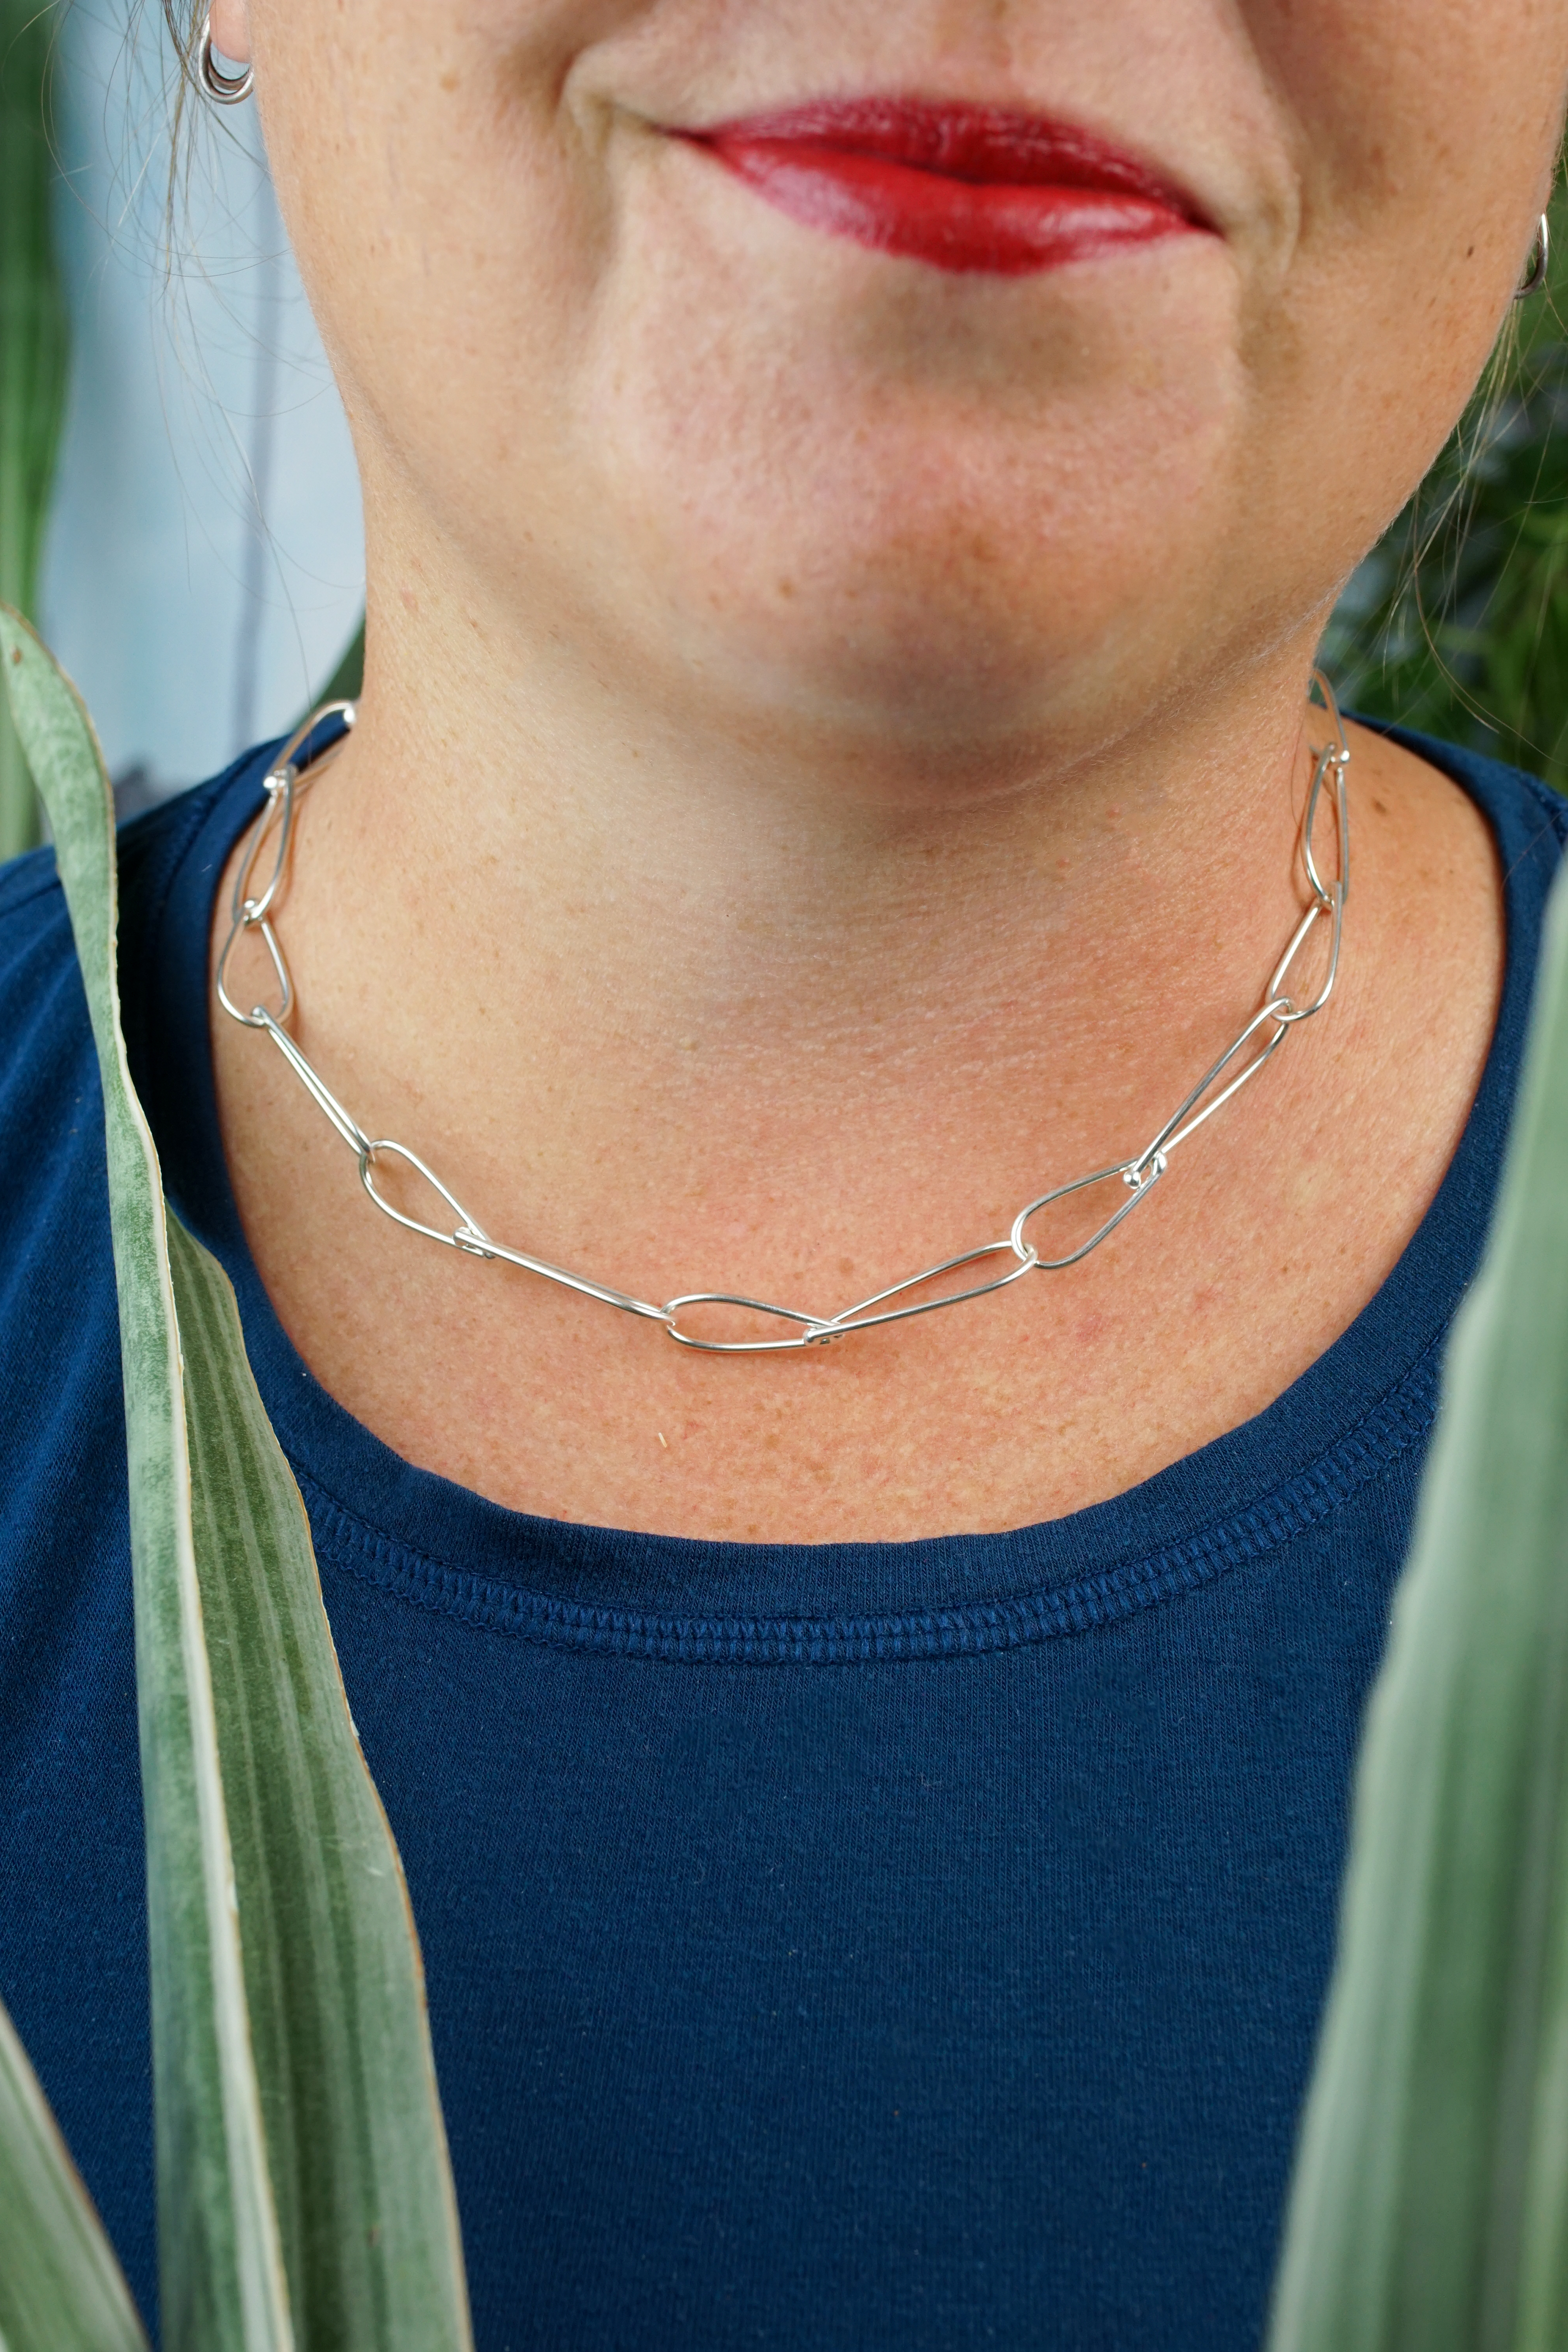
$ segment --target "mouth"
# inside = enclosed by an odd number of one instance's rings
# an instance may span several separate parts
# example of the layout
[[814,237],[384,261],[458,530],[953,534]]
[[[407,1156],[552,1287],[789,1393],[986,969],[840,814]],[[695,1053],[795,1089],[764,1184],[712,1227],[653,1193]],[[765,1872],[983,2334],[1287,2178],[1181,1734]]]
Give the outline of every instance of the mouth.
[[804,226],[947,270],[1015,276],[1043,271],[1176,236],[1215,232],[1192,200],[1134,157],[1078,127],[992,107],[885,97],[818,102],[675,134],[706,151],[765,201]]

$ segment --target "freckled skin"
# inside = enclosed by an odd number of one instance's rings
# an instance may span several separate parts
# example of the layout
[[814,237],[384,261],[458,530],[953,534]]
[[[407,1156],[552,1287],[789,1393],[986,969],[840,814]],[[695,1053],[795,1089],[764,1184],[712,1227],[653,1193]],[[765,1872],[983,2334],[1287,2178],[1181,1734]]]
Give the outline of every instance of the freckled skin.
[[[1307,672],[1336,590],[1441,446],[1496,336],[1552,174],[1568,65],[1566,0],[1026,0],[999,11],[930,0],[482,0],[434,14],[419,0],[216,0],[217,47],[250,58],[278,190],[353,425],[366,493],[370,628],[361,727],[305,813],[281,924],[300,988],[299,1041],[365,1123],[419,1150],[498,1236],[650,1297],[727,1287],[829,1310],[950,1251],[999,1236],[1032,1193],[1137,1149],[1246,1018],[1298,915]],[[1355,882],[1334,1004],[1180,1155],[1149,1202],[1082,1266],[849,1345],[740,1363],[682,1354],[654,1328],[397,1233],[365,1209],[351,1162],[264,1041],[221,1024],[214,1043],[225,1139],[247,1234],[286,1326],[325,1385],[403,1455],[517,1507],[631,1528],[803,1541],[1015,1526],[1115,1493],[1263,1407],[1343,1329],[1386,1276],[1441,1181],[1486,1055],[1502,954],[1497,877],[1486,830],[1463,795],[1407,751],[1354,737]],[[956,275],[802,226],[668,132],[821,95],[892,89],[1047,113],[1110,139],[1188,191],[1214,231],[1032,276]]]

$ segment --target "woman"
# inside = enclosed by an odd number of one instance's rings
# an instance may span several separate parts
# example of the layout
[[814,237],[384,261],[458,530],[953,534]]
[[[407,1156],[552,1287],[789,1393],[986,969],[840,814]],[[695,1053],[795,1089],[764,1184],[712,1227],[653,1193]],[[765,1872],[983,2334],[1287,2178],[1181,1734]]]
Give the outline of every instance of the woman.
[[[422,1156],[451,1205],[386,1152],[371,1171],[393,1206],[469,1244],[446,1250],[371,1213],[351,1153],[265,1030],[223,1017],[214,989],[266,755],[134,827],[121,850],[127,1031],[172,1200],[234,1275],[259,1385],[305,1493],[353,1713],[400,1843],[420,1928],[480,2345],[1255,2346],[1331,1948],[1349,1768],[1418,1482],[1444,1334],[1482,1242],[1563,810],[1528,779],[1439,747],[1347,729],[1354,896],[1341,906],[1337,736],[1307,682],[1334,595],[1450,433],[1530,261],[1568,85],[1568,6],[1128,0],[1110,7],[476,0],[464,12],[218,0],[208,87],[252,69],[280,196],[356,434],[369,529],[369,666],[356,727],[300,810],[277,929],[293,975],[297,1046],[356,1121]],[[5,1428],[7,1737],[0,1983],[141,2294],[152,2296],[150,2151],[118,1357],[89,1038],[47,865],[24,862],[3,885],[7,1349],[32,1398]],[[950,1310],[847,1332],[834,1318],[918,1268],[997,1241],[946,1286],[1020,1277]],[[1268,1004],[1228,1077],[1281,1047],[1195,1133],[1169,1125],[1190,1087]],[[223,967],[236,1011],[279,1001],[255,935]],[[655,1309],[632,1314],[486,1253],[485,1236]],[[1107,1166],[1110,1180],[1018,1225],[1021,1203]],[[665,1304],[695,1291],[772,1302],[789,1315]],[[807,1341],[757,1354],[671,1345],[682,1337]]]

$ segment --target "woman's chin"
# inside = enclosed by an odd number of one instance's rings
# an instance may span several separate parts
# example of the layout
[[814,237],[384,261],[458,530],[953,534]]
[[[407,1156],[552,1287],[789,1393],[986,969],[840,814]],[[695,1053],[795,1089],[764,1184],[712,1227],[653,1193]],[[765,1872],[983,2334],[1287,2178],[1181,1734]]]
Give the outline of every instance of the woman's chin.
[[777,548],[761,562],[755,546],[722,567],[695,566],[658,600],[680,623],[665,642],[678,646],[674,691],[711,709],[716,694],[743,726],[747,710],[763,722],[793,723],[906,760],[923,744],[949,756],[967,745],[982,761],[996,759],[1007,744],[1062,727],[1103,740],[1105,705],[1136,703],[1141,680],[1157,693],[1182,653],[1173,601],[1145,572],[1147,596],[1128,601],[1125,567],[1102,540],[1088,557],[1030,534],[1012,541],[1004,523],[987,533],[971,525],[941,543],[826,546],[820,536],[810,550]]
[[[669,383],[634,415],[617,399],[591,404],[595,514],[614,520],[596,548],[589,595],[621,612],[611,632],[677,647],[694,686],[899,739],[1012,730],[1065,679],[1085,682],[1109,662],[1120,676],[1136,642],[1153,676],[1166,670],[1166,642],[1197,627],[1206,588],[1227,572],[1220,551],[1233,541],[1250,459],[1230,377],[1210,364],[1182,381],[1025,399],[1000,418],[971,395],[886,381],[873,386],[831,368],[768,396],[723,368],[704,387]],[[563,588],[587,584],[568,544],[557,546]]]

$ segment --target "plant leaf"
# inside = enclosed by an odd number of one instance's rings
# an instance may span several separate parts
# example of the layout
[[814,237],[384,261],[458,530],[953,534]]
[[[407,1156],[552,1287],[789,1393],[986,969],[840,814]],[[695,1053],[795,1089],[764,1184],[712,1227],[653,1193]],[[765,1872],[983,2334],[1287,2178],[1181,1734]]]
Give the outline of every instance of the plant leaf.
[[1493,1231],[1482,1271],[1456,1324],[1416,1533],[1364,1739],[1335,1973],[1300,2147],[1270,2340],[1271,2352],[1542,2352],[1568,2343],[1568,897],[1560,879],[1552,902],[1524,1080]]
[[234,1897],[234,1875],[191,1522],[190,1466],[162,1194],[153,1142],[131,1082],[119,1021],[112,798],[90,724],[78,699],[19,614],[0,610],[0,649],[16,725],[49,815],[98,1051],[104,1106],[110,1220],[119,1297],[128,1453],[141,1780],[146,1833],[162,2340],[170,2352],[288,2352],[294,2341],[266,2156]]
[[121,2273],[9,2019],[0,2007],[0,2345],[7,2352],[147,2352],[146,2341]]
[[1357,572],[1329,625],[1322,656],[1346,706],[1524,765],[1563,790],[1568,784],[1568,443],[1562,428],[1568,373],[1568,194],[1560,182],[1552,197],[1549,281],[1538,296],[1510,311],[1491,362],[1454,437],[1406,508]]
[[81,705],[31,633],[12,615],[0,627],[17,721],[49,811],[94,1018],[104,1078],[131,1461],[139,1685],[148,1813],[164,2341],[172,2352],[283,2347],[294,2341],[362,2352],[466,2352],[471,2342],[456,2214],[428,2037],[418,1950],[395,1848],[350,1722],[299,1495],[255,1391],[227,1280],[205,1251],[164,1213],[155,1155],[125,1067],[114,984],[112,834],[109,789]]
[[396,1849],[353,1730],[323,1607],[306,1512],[249,1372],[231,1286],[212,1257],[172,1221],[170,1237],[192,1438],[197,1545],[235,1860],[251,2013],[273,2181],[301,2343],[402,2352],[464,2352],[470,2342],[457,2220],[427,2029],[419,1950]]
[[[0,0],[0,599],[32,611],[67,386],[68,327],[50,219],[54,164],[47,123],[47,88],[58,16],[49,0]],[[0,860],[26,849],[38,839],[37,802],[19,744],[4,707],[0,705]]]
[[152,2110],[158,2133],[158,2263],[164,2346],[175,2352],[286,2352],[294,2345],[252,2053],[214,1705],[191,1526],[191,1473],[158,1153],[129,1077],[116,971],[113,803],[93,730],[80,702],[18,613],[0,612],[0,646],[16,730],[47,810],[99,1054],[122,1362],[136,1616],[136,1698],[148,1854],[148,1938],[152,1982]]

